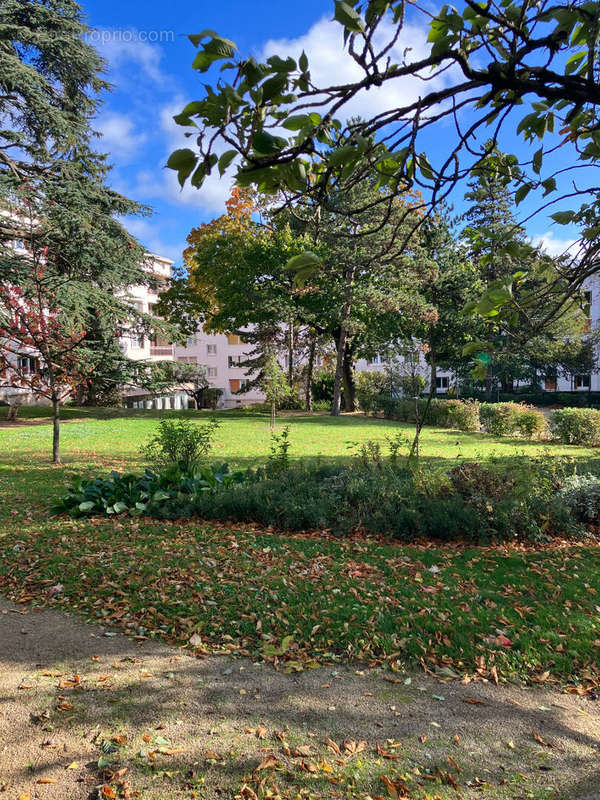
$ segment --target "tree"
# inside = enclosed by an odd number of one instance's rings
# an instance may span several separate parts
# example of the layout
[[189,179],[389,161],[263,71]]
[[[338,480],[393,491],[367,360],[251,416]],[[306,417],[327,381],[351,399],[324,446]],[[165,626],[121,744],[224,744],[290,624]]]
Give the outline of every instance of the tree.
[[85,338],[85,330],[79,327],[63,325],[60,308],[49,305],[43,291],[43,272],[37,282],[40,289],[37,297],[30,297],[18,287],[0,287],[0,335],[2,342],[0,353],[0,385],[18,390],[25,389],[51,402],[53,409],[53,434],[52,457],[53,463],[60,463],[60,438],[59,415],[60,403],[91,375],[93,365],[88,373],[78,357],[78,350]]
[[479,317],[460,313],[466,303],[480,296],[485,286],[485,281],[474,261],[470,258],[464,243],[457,238],[449,210],[442,205],[430,218],[426,219],[419,231],[421,251],[430,268],[426,271],[421,288],[421,292],[433,311],[416,324],[412,337],[426,345],[425,357],[430,367],[430,384],[435,393],[438,366],[460,372],[466,361],[463,351],[464,346],[475,339],[481,339],[486,332]]
[[[59,460],[59,407],[67,389],[76,394],[84,379],[95,381],[114,375],[115,358],[108,358],[107,345],[133,326],[149,333],[167,328],[149,315],[139,314],[126,297],[129,285],[156,285],[146,267],[146,253],[119,221],[123,216],[148,213],[147,209],[110,189],[105,183],[109,168],[105,157],[91,149],[93,134],[91,125],[100,101],[98,93],[107,87],[99,75],[104,63],[84,38],[87,28],[82,21],[80,7],[71,0],[35,0],[25,3],[7,0],[0,10],[0,108],[3,128],[0,132],[0,308],[4,330],[2,349],[18,348],[38,359],[42,377],[49,383],[54,410],[53,460]],[[27,325],[14,325],[13,288],[20,288],[19,302]],[[39,332],[52,323],[54,335],[47,343]]]
[[[487,288],[479,300],[472,300],[464,307],[478,311],[479,318],[487,318],[486,333],[479,327],[479,337],[472,336],[473,341],[465,344],[465,351],[477,355],[488,353],[488,358],[475,358],[477,376],[486,380],[488,396],[499,379],[504,392],[512,391],[513,383],[526,368],[525,354],[535,352],[537,360],[541,360],[544,347],[556,339],[579,334],[583,331],[584,319],[578,299],[572,299],[567,291],[563,260],[550,257],[532,245],[515,216],[514,203],[507,180],[500,168],[493,172],[476,170],[465,198],[471,205],[462,217],[467,223],[462,235],[468,246],[469,256],[479,276],[479,285]],[[556,307],[548,308],[539,302],[540,296],[548,285],[563,293],[559,314]],[[498,166],[509,162],[516,171],[514,160],[496,148],[491,150],[491,157]],[[510,317],[505,316],[510,309]]]
[[[4,210],[0,218],[0,241],[23,239],[29,232],[23,222],[19,202],[25,185],[29,193],[34,186],[40,188],[55,180],[62,170],[62,160],[81,148],[88,149],[92,134],[90,122],[98,108],[100,93],[110,87],[100,76],[105,64],[96,51],[83,39],[89,28],[83,22],[80,6],[73,0],[4,0],[0,9],[0,139],[0,201]],[[12,263],[0,262],[0,278],[4,277],[1,270],[11,272]],[[17,203],[17,214],[6,213],[13,201]]]
[[270,427],[274,428],[277,410],[281,405],[291,394],[291,388],[287,382],[285,374],[281,368],[275,354],[271,354],[267,360],[260,376],[261,386],[264,392],[267,402],[270,406]]
[[211,386],[207,378],[207,365],[170,361],[162,361],[151,365],[147,381],[142,384],[154,392],[159,393],[177,388],[184,392],[193,400],[196,410],[203,409],[206,391]]
[[[578,181],[568,173],[582,166],[597,166],[600,161],[600,38],[598,34],[599,0],[524,0],[483,4],[467,0],[460,10],[448,5],[432,16],[426,3],[407,4],[402,0],[334,0],[335,18],[343,29],[346,50],[359,75],[346,84],[317,85],[313,79],[305,52],[297,61],[283,54],[270,56],[264,64],[237,54],[234,43],[209,30],[189,37],[198,50],[192,67],[203,74],[218,62],[226,62],[201,99],[189,103],[174,120],[196,135],[196,148],[174,151],[167,164],[178,172],[180,182],[199,186],[215,167],[223,173],[233,166],[239,185],[254,185],[264,191],[285,192],[290,203],[299,195],[325,199],[335,190],[336,172],[340,165],[353,171],[356,184],[374,169],[393,192],[421,187],[426,204],[434,206],[477,169],[501,170],[506,179],[514,178],[510,159],[498,163],[493,150],[502,138],[522,137],[527,145],[524,158],[513,157],[520,171],[513,188],[516,198],[546,207],[568,197],[568,209],[551,215],[558,224],[575,224],[581,233],[579,252],[556,285],[535,283],[538,300],[560,313],[565,292],[577,292],[585,279],[596,272],[600,242],[600,193],[592,174],[580,169]],[[424,89],[416,99],[409,88],[406,103],[388,107],[366,120],[343,122],[344,111],[363,91],[393,83],[401,97],[404,84],[421,78]],[[429,19],[428,49],[415,57],[407,50],[399,64],[392,52],[407,25]],[[495,316],[509,320],[514,308],[510,297],[491,294],[485,299]],[[432,160],[425,152],[427,137],[437,136],[438,151]]]

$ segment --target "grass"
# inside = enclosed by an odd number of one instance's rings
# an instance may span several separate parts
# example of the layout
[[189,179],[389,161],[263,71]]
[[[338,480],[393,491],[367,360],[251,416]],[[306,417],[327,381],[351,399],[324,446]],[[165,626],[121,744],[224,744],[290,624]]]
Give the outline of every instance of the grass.
[[[600,550],[593,546],[535,550],[446,547],[402,547],[374,541],[339,541],[320,536],[283,536],[242,526],[134,521],[127,519],[78,521],[48,518],[47,509],[76,472],[96,472],[104,468],[141,469],[139,447],[156,426],[156,412],[131,412],[124,416],[80,421],[63,426],[63,465],[57,468],[47,465],[51,431],[47,425],[0,430],[2,498],[0,518],[11,523],[0,536],[0,587],[12,597],[78,608],[83,612],[143,635],[160,636],[174,643],[184,643],[196,632],[212,647],[224,647],[271,658],[287,636],[294,642],[282,657],[289,669],[348,656],[370,662],[389,658],[401,665],[425,662],[432,669],[450,668],[459,674],[496,671],[503,678],[560,680],[574,683],[596,674]],[[293,457],[345,460],[357,442],[385,438],[408,426],[356,416],[289,415]],[[426,428],[422,448],[426,465],[448,466],[458,459],[509,458],[519,453],[537,454],[548,448],[541,444]],[[240,412],[223,413],[213,456],[239,466],[262,463],[269,452],[270,432],[264,415]],[[553,447],[552,453],[572,456],[583,464],[594,457],[593,451],[575,447]],[[60,582],[66,589],[49,602],[47,586]]]
[[[561,546],[536,549],[512,547],[402,546],[369,539],[337,540],[317,532],[290,537],[245,525],[227,526],[191,521],[173,523],[126,519],[74,520],[48,517],[48,508],[76,473],[96,473],[105,469],[140,470],[139,447],[155,428],[160,412],[69,411],[72,421],[62,427],[64,464],[54,468],[49,463],[51,432],[47,424],[0,430],[0,591],[17,602],[68,609],[132,634],[184,645],[197,634],[203,649],[252,656],[290,672],[343,661],[389,669],[404,679],[405,670],[419,666],[444,679],[461,676],[474,679],[594,688],[599,678],[600,550],[595,545]],[[410,426],[356,416],[337,418],[319,415],[289,415],[278,424],[289,423],[293,457],[345,461],[359,442],[410,432]],[[447,467],[461,459],[511,458],[518,454],[536,455],[548,450],[547,445],[425,428],[422,446],[424,468]],[[270,434],[267,416],[255,413],[223,412],[213,457],[241,467],[263,463],[269,452]],[[346,785],[381,792],[386,763],[370,754],[346,767],[352,772],[360,762],[363,775],[344,778]],[[328,797],[328,781],[301,774],[289,777],[290,798],[301,790],[315,797]],[[527,791],[511,783],[489,792],[489,798],[554,797],[533,783]],[[572,457],[582,468],[597,457],[594,451],[575,447],[551,447],[551,453]],[[413,763],[405,752],[393,770],[398,776]],[[450,786],[435,785],[436,797],[457,796]],[[33,419],[40,411],[24,409]]]

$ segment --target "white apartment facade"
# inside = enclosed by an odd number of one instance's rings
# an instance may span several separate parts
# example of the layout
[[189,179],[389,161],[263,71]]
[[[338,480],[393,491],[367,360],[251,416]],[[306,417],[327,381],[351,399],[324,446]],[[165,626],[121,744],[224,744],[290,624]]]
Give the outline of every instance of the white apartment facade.
[[256,388],[252,388],[247,391],[241,391],[250,382],[251,378],[242,364],[251,352],[252,348],[238,334],[221,334],[207,333],[200,329],[195,335],[188,338],[185,345],[175,345],[174,356],[176,361],[205,365],[207,369],[207,378],[211,386],[222,391],[219,403],[219,408],[232,408],[264,402],[264,394]]

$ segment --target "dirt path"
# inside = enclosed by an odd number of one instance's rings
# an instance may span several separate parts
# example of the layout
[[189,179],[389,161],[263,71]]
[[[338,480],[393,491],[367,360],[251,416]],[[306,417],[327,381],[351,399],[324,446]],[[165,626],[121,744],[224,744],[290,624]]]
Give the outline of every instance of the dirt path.
[[344,798],[348,797],[415,798],[568,798],[574,800],[600,798],[598,771],[600,735],[600,703],[550,691],[501,687],[480,683],[440,683],[420,675],[394,676],[391,672],[325,668],[292,675],[281,674],[268,665],[226,657],[198,659],[153,642],[141,643],[57,612],[22,609],[0,599],[0,797],[10,800],[79,800],[96,797],[189,798]]

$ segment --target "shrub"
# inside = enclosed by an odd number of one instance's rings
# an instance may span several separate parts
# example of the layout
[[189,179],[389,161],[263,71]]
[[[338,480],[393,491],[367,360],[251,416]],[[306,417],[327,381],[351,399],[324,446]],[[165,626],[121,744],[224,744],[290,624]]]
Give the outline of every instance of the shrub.
[[516,403],[482,403],[480,407],[480,420],[483,427],[486,432],[497,436],[509,435],[515,433],[519,412],[523,408]]
[[356,395],[361,409],[365,414],[376,413],[380,410],[380,397],[386,390],[387,379],[385,373],[374,371],[369,372],[359,372],[356,376]]
[[214,419],[210,420],[207,424],[199,426],[189,420],[183,419],[175,420],[161,419],[157,430],[142,449],[143,456],[159,471],[173,465],[177,465],[182,471],[188,473],[193,471],[210,452],[215,434],[219,427],[218,421]]
[[53,513],[67,513],[74,518],[99,515],[115,515],[126,513],[133,515],[143,515],[161,519],[172,519],[194,515],[199,496],[210,494],[244,480],[243,473],[231,473],[226,464],[209,467],[205,466],[193,474],[187,473],[175,465],[157,474],[147,469],[143,475],[121,474],[112,471],[107,478],[88,480],[79,477],[74,481],[69,492],[53,509]]
[[531,440],[535,437],[540,437],[547,429],[546,417],[544,413],[534,408],[524,407],[523,410],[518,411],[516,421],[516,429],[519,434],[524,437]]
[[594,409],[574,408],[557,409],[550,415],[549,426],[552,436],[563,443],[590,446],[600,446],[600,411]]
[[[432,398],[424,424],[447,428],[453,428],[464,431],[475,431],[479,429],[479,403],[472,401],[464,401],[456,399],[448,399]],[[378,398],[379,409],[383,412],[386,418],[393,419],[404,422],[416,422],[415,400],[410,398],[396,398],[383,395]],[[424,415],[427,407],[427,399],[421,398],[417,401],[420,418]]]
[[280,434],[273,432],[271,433],[270,454],[265,469],[268,476],[272,477],[288,470],[290,465],[289,450],[291,445],[289,439],[290,426],[285,426]]
[[330,405],[333,400],[334,380],[334,373],[330,371],[319,371],[313,378],[311,390],[312,390],[313,401],[327,401]]
[[572,475],[565,480],[561,488],[557,493],[558,500],[567,507],[576,519],[581,522],[590,522],[597,521],[600,517],[600,479],[597,475],[587,474],[583,475]]
[[479,403],[472,401],[463,401],[455,399],[439,401],[445,405],[447,418],[445,427],[451,428],[467,432],[471,432],[478,431],[480,427],[479,408]]
[[468,501],[478,501],[482,498],[486,501],[499,498],[513,489],[514,481],[506,481],[502,475],[487,468],[476,462],[463,462],[450,470],[449,479],[456,493]]
[[206,404],[206,407],[211,409],[216,410],[220,399],[223,394],[223,390],[219,388],[213,387],[209,387],[204,390],[204,400]]

